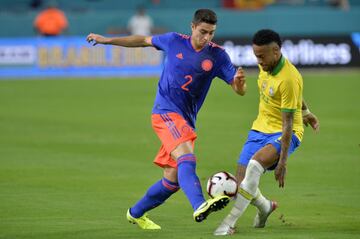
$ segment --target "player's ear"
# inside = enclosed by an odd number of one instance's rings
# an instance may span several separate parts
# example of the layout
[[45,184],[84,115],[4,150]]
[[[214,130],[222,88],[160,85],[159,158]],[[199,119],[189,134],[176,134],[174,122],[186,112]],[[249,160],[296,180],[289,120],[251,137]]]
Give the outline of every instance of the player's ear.
[[280,47],[276,44],[274,44],[272,48],[274,49],[272,49],[274,54],[277,56],[279,56],[281,54],[280,51]]
[[196,27],[196,26],[192,21],[191,23],[191,30],[194,31]]

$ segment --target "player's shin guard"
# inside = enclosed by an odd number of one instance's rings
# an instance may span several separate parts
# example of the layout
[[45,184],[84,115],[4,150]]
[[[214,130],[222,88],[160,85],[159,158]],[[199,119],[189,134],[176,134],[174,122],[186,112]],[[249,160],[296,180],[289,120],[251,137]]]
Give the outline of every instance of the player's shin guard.
[[244,212],[256,194],[260,179],[261,175],[263,174],[265,170],[258,162],[254,160],[250,160],[246,170],[245,178],[240,185],[239,192],[233,207],[229,215],[225,218],[223,223],[231,226],[229,227],[234,227],[238,219]]
[[191,204],[195,211],[205,200],[202,191],[201,185],[198,177],[196,174],[196,158],[194,154],[187,154],[178,158],[177,162],[178,166],[178,178],[179,184],[181,188],[184,192]]
[[172,182],[165,178],[163,178],[150,187],[142,199],[141,199],[131,208],[130,209],[130,213],[134,218],[138,218],[140,217],[146,212],[160,205],[174,193],[179,189],[178,183],[176,183]]

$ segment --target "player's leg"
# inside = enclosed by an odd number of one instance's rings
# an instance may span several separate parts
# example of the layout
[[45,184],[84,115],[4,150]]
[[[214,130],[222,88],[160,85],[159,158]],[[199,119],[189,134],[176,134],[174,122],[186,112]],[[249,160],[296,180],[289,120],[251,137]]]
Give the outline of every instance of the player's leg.
[[235,174],[238,184],[240,184],[241,183],[245,176],[246,168],[247,165],[243,165],[239,164],[237,165],[236,174]]
[[178,178],[179,184],[181,188],[184,192],[191,204],[194,210],[194,214],[193,214],[195,221],[200,222],[206,219],[207,216],[212,212],[219,210],[223,208],[227,205],[229,201],[229,197],[225,196],[221,196],[210,199],[206,201],[202,192],[201,184],[199,179],[196,173],[196,157],[193,150],[193,143],[189,141],[179,144],[171,153],[172,157],[177,160],[178,170]]
[[[249,162],[247,166],[245,176],[240,185],[238,194],[233,208],[228,216],[224,220],[222,224],[228,225],[230,228],[234,228],[235,224],[242,214],[243,214],[253,198],[256,196],[256,192],[258,187],[261,175],[265,172],[266,165],[273,165],[277,160],[278,156],[275,148],[271,145],[266,145],[255,154]],[[219,235],[226,235],[232,232],[219,231],[221,230],[218,228],[220,230],[216,230],[214,234]],[[259,160],[258,155],[265,156]],[[220,234],[224,232],[226,234]]]
[[[261,228],[265,227],[265,222],[266,224],[267,219],[274,210],[278,207],[277,202],[266,199],[260,192],[259,188],[257,188],[254,197],[251,202],[252,204],[256,206],[258,210],[254,220],[253,226],[256,228]],[[279,152],[272,144],[267,144],[264,149],[259,151],[253,156],[253,160],[257,160],[256,162],[260,163],[264,170],[270,168],[277,163],[279,156]]]
[[[179,187],[177,180],[177,166],[176,161],[172,159],[166,145],[163,144],[160,149],[154,161],[154,163],[158,165],[164,169],[164,173],[163,178],[154,184],[149,188],[145,194],[134,206],[129,209],[127,213],[127,217],[130,222],[138,224],[141,228],[146,229],[160,229],[160,226],[157,225],[149,219],[147,217],[145,213],[150,210],[162,204],[168,198],[174,193],[178,191]],[[152,123],[156,133],[166,139],[169,133],[168,126],[160,115],[152,115]]]
[[160,162],[157,160],[154,162],[160,166],[174,164],[178,167],[178,181],[180,186],[189,200],[196,213],[194,213],[194,220],[199,221],[204,220],[209,213],[225,206],[228,202],[228,198],[217,198],[207,203],[206,202],[202,193],[201,185],[196,173],[196,157],[194,153],[194,142],[197,136],[194,129],[192,128],[182,116],[176,113],[167,113],[163,114],[153,114],[152,117],[153,128],[159,137],[164,146],[165,152],[168,157],[168,162]]
[[[258,198],[258,193],[253,201],[253,202],[258,204],[258,211],[254,219],[254,223],[253,224],[255,228],[261,228],[265,227],[266,222],[271,213],[277,208],[277,203],[269,200],[267,204],[265,201],[261,202],[263,200],[260,198]],[[275,134],[271,137],[269,137],[266,143],[267,145],[271,145],[276,149],[278,157],[280,155],[281,149],[281,139],[280,135]],[[297,137],[293,134],[292,137],[289,148],[288,155],[289,156],[295,151],[300,144],[300,142]],[[277,164],[277,160],[276,159],[276,163],[272,165],[263,165],[269,170],[274,170]],[[260,160],[265,157],[262,155],[260,155],[261,152],[258,153],[260,154],[255,157]]]
[[198,208],[205,200],[202,191],[201,184],[198,177],[196,173],[196,157],[193,152],[193,147],[191,141],[186,142],[182,143],[175,148],[171,153],[172,158],[177,161],[178,171],[178,179],[180,187],[184,192],[191,204],[194,210]]
[[[250,204],[254,206],[258,209],[258,214],[256,215],[263,214],[269,214],[277,208],[277,202],[269,200],[263,195],[258,186],[255,196],[251,201]],[[246,166],[239,164],[238,165],[236,172],[236,177],[237,181],[240,185],[243,180],[245,176],[246,168]],[[259,224],[258,223],[254,223],[255,228],[256,227],[261,227],[257,225]]]
[[193,152],[194,142],[197,136],[194,130],[186,121],[182,116],[176,113],[167,113],[165,114],[153,114],[152,119],[153,127],[158,136],[163,144],[164,151],[162,157],[157,157],[154,162],[160,166],[170,165],[178,169],[178,180],[180,186],[188,198],[193,208],[195,208],[205,201],[199,180],[196,174],[196,158]]
[[[238,166],[236,174],[237,179],[239,183],[239,191],[232,209],[225,219],[222,222],[215,231],[213,235],[229,235],[235,233],[235,226],[236,222],[245,210],[249,203],[253,201],[257,192],[257,189],[254,194],[255,195],[251,195],[245,191],[241,188],[245,178],[246,172],[248,168],[249,163],[256,152],[262,149],[266,141],[266,137],[262,134],[256,131],[251,130],[248,135],[247,141],[244,145],[238,161]],[[244,195],[247,197],[244,200]]]
[[149,219],[145,213],[149,211],[164,203],[171,195],[178,191],[179,187],[176,179],[177,177],[177,168],[168,167],[164,167],[164,177],[150,187],[142,198],[132,207],[128,210],[127,215],[128,220],[134,224],[138,224],[140,228],[145,229],[160,229],[161,227]]
[[258,192],[258,187],[261,175],[265,172],[265,170],[273,165],[277,162],[279,156],[277,151],[275,147],[270,144],[268,144],[255,153],[249,162],[248,167],[247,165],[245,176],[243,180],[240,185],[239,192],[240,190],[240,198],[239,196],[240,201],[238,204],[239,211],[236,214],[236,216],[240,217],[247,207],[251,200],[253,200]]
[[[265,170],[266,169],[274,169],[277,163],[281,149],[281,144],[279,138],[280,133],[275,135],[262,137],[260,133],[250,132],[247,142],[245,144],[238,163],[241,165],[247,165],[245,172],[245,176],[242,181],[239,188],[239,193],[234,206],[230,213],[223,221],[213,234],[218,235],[227,235],[235,233],[234,227],[237,220],[243,213],[249,204],[250,200],[254,203],[262,204],[261,201],[265,202],[266,198],[262,198],[258,188],[260,177]],[[254,225],[256,227],[264,227],[268,217],[276,208],[276,203],[270,201],[268,205],[264,204],[262,210],[259,210],[255,218]],[[294,134],[292,138],[289,150],[289,155],[293,153],[300,144],[300,142]],[[241,181],[244,169],[244,168],[240,167],[237,176]],[[263,147],[260,145],[266,145]],[[257,150],[260,146],[261,148]]]
[[138,218],[142,216],[146,212],[160,205],[174,193],[179,189],[179,187],[176,178],[177,173],[176,168],[166,167],[164,169],[164,177],[158,181],[149,188],[146,193],[134,206],[130,208],[130,213],[133,217]]

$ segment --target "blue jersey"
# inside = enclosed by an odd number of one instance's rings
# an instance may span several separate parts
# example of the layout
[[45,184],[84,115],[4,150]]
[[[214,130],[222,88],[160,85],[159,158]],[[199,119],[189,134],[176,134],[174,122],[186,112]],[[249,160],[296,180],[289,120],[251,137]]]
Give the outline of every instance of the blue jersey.
[[152,43],[154,47],[165,52],[166,56],[164,64],[164,68],[158,84],[158,88],[154,105],[152,112],[158,114],[173,112],[180,113],[191,126],[195,128],[196,116],[202,105],[210,87],[213,78],[218,77],[222,79],[229,84],[231,83],[235,74],[236,70],[231,62],[229,57],[225,50],[215,44],[210,42],[202,50],[197,51],[192,47],[190,36],[174,33],[168,33],[161,35],[152,36]]

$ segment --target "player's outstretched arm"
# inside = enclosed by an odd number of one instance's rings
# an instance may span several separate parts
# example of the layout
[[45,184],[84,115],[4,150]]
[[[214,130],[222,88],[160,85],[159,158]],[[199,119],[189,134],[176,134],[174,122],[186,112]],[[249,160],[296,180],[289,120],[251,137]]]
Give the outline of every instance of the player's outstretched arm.
[[302,104],[302,114],[303,122],[306,127],[310,124],[310,125],[316,133],[317,132],[320,130],[320,124],[318,119],[315,114],[311,113],[307,105],[303,99]]
[[246,85],[246,80],[244,70],[241,68],[243,67],[239,67],[236,72],[234,79],[231,85],[234,91],[238,94],[243,96],[244,94],[245,96],[247,86]]
[[151,43],[152,37],[150,36],[145,36],[135,35],[120,37],[105,37],[101,35],[92,33],[91,33],[87,36],[86,40],[90,43],[93,43],[93,45],[100,44],[104,44],[115,45],[125,47],[143,47],[152,46],[152,41]]

